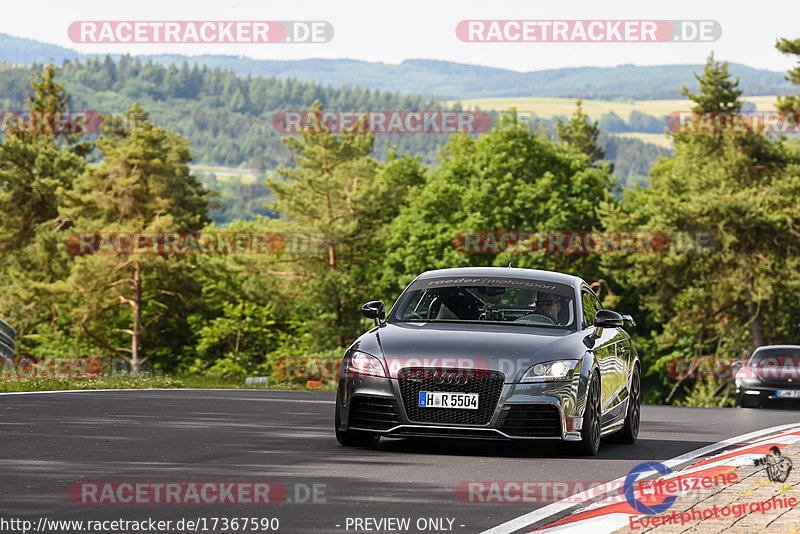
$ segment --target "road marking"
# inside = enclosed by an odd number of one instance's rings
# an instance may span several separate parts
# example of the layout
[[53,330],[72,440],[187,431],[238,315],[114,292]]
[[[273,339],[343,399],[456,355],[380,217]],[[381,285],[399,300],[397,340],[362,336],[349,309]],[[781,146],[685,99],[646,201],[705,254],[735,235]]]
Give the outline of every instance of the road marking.
[[[598,495],[587,490],[583,492],[576,494],[523,515],[492,528],[484,531],[480,534],[510,534],[570,508],[576,507],[591,498],[596,499]],[[730,438],[686,453],[661,463],[671,468],[730,445],[734,445],[747,440],[768,434],[780,432],[784,430],[800,427],[800,423],[792,423],[760,430]],[[624,483],[627,474],[614,480],[607,482],[605,486]]]

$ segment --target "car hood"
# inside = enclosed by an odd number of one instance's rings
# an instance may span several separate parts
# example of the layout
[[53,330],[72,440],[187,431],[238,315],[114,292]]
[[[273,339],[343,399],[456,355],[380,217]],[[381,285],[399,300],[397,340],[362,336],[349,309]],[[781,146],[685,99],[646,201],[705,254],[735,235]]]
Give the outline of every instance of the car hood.
[[517,326],[493,324],[481,325],[462,323],[410,323],[390,324],[386,323],[363,334],[350,348],[382,358],[391,377],[396,378],[399,370],[408,367],[421,367],[445,369],[465,368],[494,370],[503,372],[508,380],[518,376],[535,363],[560,359],[580,360],[587,350],[582,341],[586,336],[585,332],[530,326]]
[[767,364],[762,363],[755,365],[749,363],[740,370],[736,375],[747,380],[755,380],[770,385],[789,385],[796,386],[800,384],[800,359],[784,358],[771,358]]

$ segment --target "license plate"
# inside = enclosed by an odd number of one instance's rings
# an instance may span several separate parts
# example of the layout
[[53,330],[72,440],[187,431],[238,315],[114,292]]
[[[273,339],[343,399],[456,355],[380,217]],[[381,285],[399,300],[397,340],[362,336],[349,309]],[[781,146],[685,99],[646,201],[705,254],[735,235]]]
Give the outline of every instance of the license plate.
[[776,397],[791,398],[800,398],[800,390],[776,390]]
[[419,406],[429,408],[478,409],[478,393],[434,392],[427,392],[423,391],[419,393]]

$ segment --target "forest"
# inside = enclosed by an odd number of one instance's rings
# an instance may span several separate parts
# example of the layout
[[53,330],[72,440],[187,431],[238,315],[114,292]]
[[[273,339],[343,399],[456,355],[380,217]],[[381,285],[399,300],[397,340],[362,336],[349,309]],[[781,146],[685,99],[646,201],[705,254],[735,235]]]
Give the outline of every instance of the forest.
[[[273,77],[239,76],[231,71],[184,63],[165,66],[151,61],[143,64],[138,58],[123,55],[116,61],[107,55],[104,59],[65,60],[59,69],[59,80],[71,97],[70,109],[92,111],[121,116],[127,107],[137,102],[144,107],[155,124],[169,128],[191,141],[194,163],[246,168],[259,176],[282,165],[293,165],[292,155],[271,123],[276,113],[289,110],[308,110],[315,101],[321,101],[329,110],[446,110],[452,107],[435,98],[344,85],[338,86]],[[616,174],[622,185],[645,178],[651,163],[670,151],[636,140],[609,135],[604,132],[599,141],[616,167]],[[437,149],[448,141],[446,135],[427,135],[377,134],[372,153],[377,159],[385,159],[391,146],[399,153],[412,153],[428,165],[438,162]],[[32,76],[43,69],[43,65],[20,66],[7,64],[0,65],[0,110],[24,110]],[[555,135],[555,121],[542,116],[535,127],[544,127],[550,137]],[[650,121],[658,120],[648,115]]]
[[[593,285],[607,307],[632,314],[639,322],[633,336],[643,362],[645,402],[716,406],[731,404],[732,382],[714,379],[674,381],[666,371],[670,361],[685,357],[738,358],[766,343],[798,342],[800,317],[800,142],[758,134],[673,134],[674,152],[652,163],[648,186],[619,187],[614,171],[598,141],[600,131],[577,106],[572,116],[555,124],[555,137],[522,122],[513,110],[496,116],[496,127],[481,135],[450,135],[433,163],[410,149],[386,148],[385,158],[375,155],[375,137],[369,133],[267,135],[256,114],[245,129],[256,143],[280,143],[292,158],[263,160],[279,165],[263,184],[274,196],[269,215],[230,220],[222,229],[208,217],[220,198],[189,170],[197,149],[216,136],[215,121],[233,117],[222,110],[264,110],[274,98],[287,106],[313,105],[315,111],[376,101],[392,108],[412,109],[434,103],[392,94],[236,77],[216,70],[149,67],[149,81],[136,61],[89,68],[75,63],[42,66],[28,81],[27,109],[58,112],[89,105],[84,92],[70,93],[71,83],[100,94],[96,103],[125,107],[127,116],[143,118],[134,128],[110,121],[96,139],[73,134],[6,132],[0,144],[0,280],[0,315],[17,329],[17,354],[35,358],[113,357],[126,361],[135,372],[146,364],[164,375],[198,375],[237,379],[258,374],[286,379],[287,362],[340,358],[344,348],[371,324],[358,313],[363,302],[381,298],[389,307],[408,282],[425,269],[463,266],[515,266],[575,273]],[[452,245],[454,236],[465,231],[641,230],[712,233],[717,246],[710,250],[640,254],[465,254]],[[266,254],[74,254],[68,236],[83,232],[224,232],[268,232],[319,237],[323,245],[313,252],[282,251]],[[735,73],[711,56],[698,76],[699,91],[682,90],[689,108],[697,111],[740,110],[743,104]],[[194,102],[200,140],[155,120],[158,113],[180,113],[171,98]],[[239,140],[219,139],[219,157],[241,158]],[[775,104],[779,110],[800,111],[800,97],[788,94]],[[779,42],[779,50],[800,58],[800,39]],[[129,83],[152,99],[127,97]],[[800,86],[800,65],[787,75]]]

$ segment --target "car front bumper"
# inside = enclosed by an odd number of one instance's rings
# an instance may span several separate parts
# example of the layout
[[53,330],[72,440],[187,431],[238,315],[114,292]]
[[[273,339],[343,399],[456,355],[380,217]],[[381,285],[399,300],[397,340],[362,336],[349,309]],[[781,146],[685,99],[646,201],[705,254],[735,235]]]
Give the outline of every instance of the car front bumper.
[[800,387],[794,384],[790,384],[778,386],[758,383],[752,384],[741,384],[737,385],[736,392],[737,399],[741,401],[754,403],[757,402],[763,404],[769,401],[777,400],[781,401],[786,400],[792,400],[796,401],[800,400],[800,396],[795,397],[785,396],[779,396],[778,391],[782,390],[798,392],[795,394],[800,395]]
[[[487,422],[464,424],[456,412],[469,412],[461,409],[426,408],[424,413],[414,406],[418,399],[409,397],[409,389],[396,378],[374,378],[340,379],[335,405],[341,422],[340,430],[358,430],[388,436],[417,436],[523,440],[540,439],[560,439],[570,441],[581,441],[580,432],[583,415],[586,383],[579,365],[570,380],[532,383],[499,383],[499,398],[494,406],[485,407]],[[456,385],[451,391],[460,391]],[[463,414],[465,418],[475,414]]]

